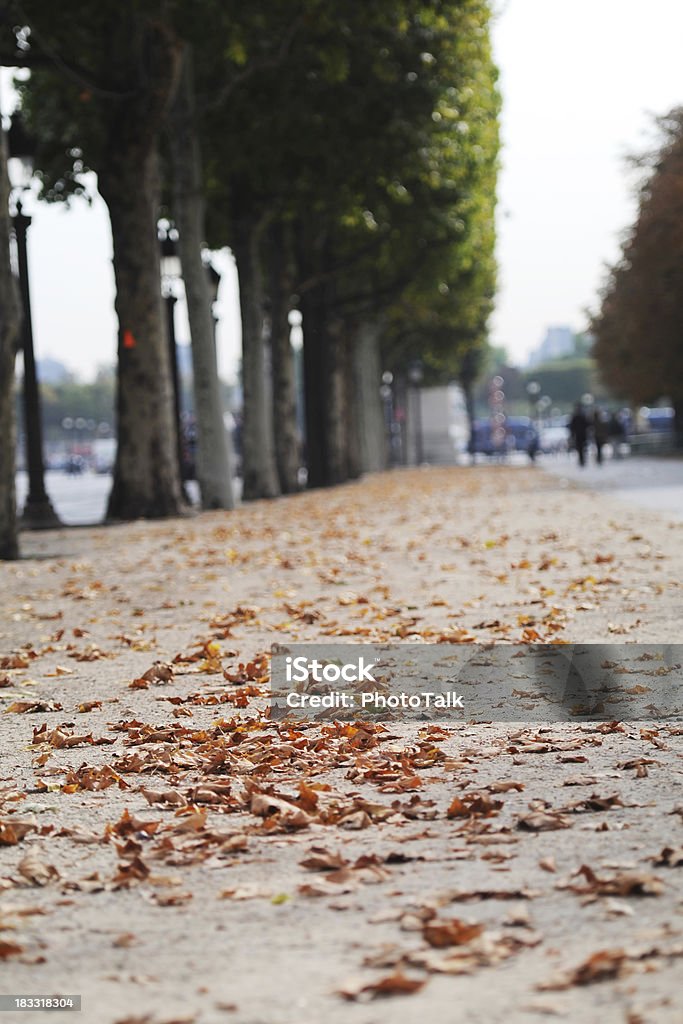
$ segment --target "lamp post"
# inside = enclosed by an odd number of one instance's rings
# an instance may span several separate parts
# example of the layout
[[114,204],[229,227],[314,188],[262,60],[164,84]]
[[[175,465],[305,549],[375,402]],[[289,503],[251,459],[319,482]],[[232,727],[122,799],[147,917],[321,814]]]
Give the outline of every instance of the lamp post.
[[388,461],[388,466],[393,466],[394,462],[393,399],[393,373],[386,371],[382,375],[382,383],[380,387],[380,396],[383,402],[385,423],[386,442]]
[[488,402],[490,413],[489,419],[490,425],[490,454],[504,458],[507,454],[508,437],[506,425],[505,402],[506,397],[504,390],[505,381],[502,376],[496,375],[490,381],[488,391]]
[[177,302],[176,287],[181,275],[181,265],[177,250],[177,233],[174,228],[161,222],[159,227],[160,261],[162,295],[166,309],[168,350],[172,384],[173,412],[176,433],[176,454],[180,480],[185,479],[183,452],[183,446],[181,414],[180,387],[177,346],[175,327],[175,307]]
[[[27,234],[32,218],[24,214],[21,199],[17,198],[15,205],[15,212],[12,218],[13,229],[16,242],[17,263],[22,310],[21,344],[24,364],[23,389],[23,404],[26,464],[28,473],[28,492],[21,518],[21,524],[28,529],[48,529],[62,525],[46,492],[43,447],[41,405],[34,351],[27,251]],[[26,134],[15,114],[8,136],[10,149],[12,187],[20,191],[28,190],[33,173],[33,154]],[[18,174],[12,174],[13,169],[18,169]]]
[[541,389],[540,383],[536,381],[529,381],[526,386],[526,390],[529,402],[529,415],[531,420],[533,421],[535,417],[537,409],[537,405],[536,405]]
[[548,412],[552,405],[552,400],[549,396],[545,395],[538,400],[539,422],[539,426],[543,427],[545,425]]
[[221,279],[221,275],[209,260],[206,264],[211,305],[211,310],[213,325],[213,331],[214,345],[216,348],[217,338],[217,331],[218,317],[215,311]]
[[408,374],[408,378],[412,386],[414,395],[415,429],[416,464],[421,465],[424,457],[423,448],[423,439],[421,397],[420,386],[424,376],[422,362],[416,359],[409,368]]

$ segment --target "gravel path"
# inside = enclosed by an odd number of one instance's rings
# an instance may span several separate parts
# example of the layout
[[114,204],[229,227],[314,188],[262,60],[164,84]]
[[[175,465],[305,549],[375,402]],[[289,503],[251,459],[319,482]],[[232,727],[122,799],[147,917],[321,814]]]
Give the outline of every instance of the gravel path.
[[[465,641],[678,642],[683,598],[683,523],[576,489],[532,468],[482,467],[395,472],[339,488],[179,521],[24,535],[25,559],[0,569],[0,994],[81,993],[83,1023],[388,1024],[557,1020],[627,1024],[680,1023],[682,818],[681,725],[652,722],[504,725],[314,723],[295,728],[264,714],[270,644],[297,641]],[[30,1024],[45,1013],[23,1012],[2,1017]]]

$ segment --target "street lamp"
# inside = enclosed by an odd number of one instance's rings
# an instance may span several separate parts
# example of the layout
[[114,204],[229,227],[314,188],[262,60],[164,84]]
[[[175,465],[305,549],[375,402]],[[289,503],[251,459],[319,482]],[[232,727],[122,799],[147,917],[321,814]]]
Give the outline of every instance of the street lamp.
[[421,397],[420,387],[424,375],[422,362],[416,359],[410,366],[408,372],[408,379],[414,390],[415,428],[416,460],[416,465],[421,465],[423,461],[423,437],[422,420]]
[[552,401],[550,397],[544,394],[538,401],[538,405],[540,424],[542,426],[544,425],[549,410],[552,405]]
[[168,348],[172,385],[173,411],[176,433],[176,455],[181,482],[184,478],[180,391],[177,345],[175,327],[175,307],[177,300],[176,289],[182,273],[181,263],[177,250],[178,232],[167,222],[160,222],[158,229],[159,235],[161,280],[162,296],[166,307]]
[[388,462],[391,467],[394,463],[393,402],[393,373],[386,371],[382,375],[382,382],[379,391],[383,403],[385,423],[385,428]]
[[492,378],[489,387],[489,400],[491,435],[491,445],[492,451],[504,457],[507,453],[507,437],[505,406],[504,377],[497,375]]
[[[32,218],[24,214],[21,199],[17,197],[12,222],[16,242],[17,262],[22,309],[21,343],[24,367],[23,384],[23,407],[26,444],[26,462],[28,474],[28,493],[21,518],[22,526],[32,529],[47,529],[62,525],[46,492],[43,447],[41,407],[34,352],[27,251],[27,234]],[[19,117],[14,114],[8,135],[10,158],[8,166],[12,187],[20,193],[29,190],[33,172],[33,147]]]
[[208,260],[206,267],[208,279],[213,327],[214,346],[216,346],[217,329],[218,319],[215,311],[215,307],[218,299],[218,294],[221,280],[221,276],[212,263]]
[[529,414],[532,421],[535,417],[537,398],[541,390],[541,386],[539,382],[534,380],[535,381],[529,381],[526,386],[526,390],[529,402]]

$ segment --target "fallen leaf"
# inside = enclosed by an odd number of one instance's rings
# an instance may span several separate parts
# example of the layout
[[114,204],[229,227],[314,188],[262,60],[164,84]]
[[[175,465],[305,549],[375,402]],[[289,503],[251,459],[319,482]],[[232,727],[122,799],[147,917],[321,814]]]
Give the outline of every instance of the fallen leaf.
[[60,877],[59,872],[55,866],[47,864],[40,860],[36,853],[32,851],[25,856],[19,863],[17,867],[20,874],[31,883],[38,886],[43,886],[52,880],[56,880]]
[[522,830],[533,831],[544,831],[564,829],[571,826],[570,820],[558,812],[549,812],[537,811],[520,817],[517,822],[517,828]]
[[433,919],[425,924],[423,930],[423,937],[430,945],[436,948],[444,948],[450,946],[460,946],[468,943],[482,933],[484,928],[483,924],[475,924],[464,922],[456,918],[448,920]]
[[421,990],[426,985],[426,979],[410,978],[398,970],[394,974],[388,975],[374,982],[356,981],[349,982],[337,990],[337,994],[350,1001],[368,1001],[373,999],[399,995],[406,995],[413,994]]

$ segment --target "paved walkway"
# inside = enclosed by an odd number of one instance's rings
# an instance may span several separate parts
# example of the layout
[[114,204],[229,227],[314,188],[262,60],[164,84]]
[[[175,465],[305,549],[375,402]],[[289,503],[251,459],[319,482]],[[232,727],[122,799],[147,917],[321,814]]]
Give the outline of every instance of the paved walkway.
[[[24,559],[0,566],[0,952],[1,992],[83,994],[82,1024],[219,1024],[414,1024],[414,1020],[492,1024],[563,1020],[607,1024],[681,1024],[679,877],[683,791],[679,727],[655,721],[484,725],[395,721],[361,727],[328,719],[296,728],[269,718],[265,710],[269,645],[306,641],[442,643],[545,640],[667,643],[681,636],[683,527],[669,515],[652,514],[561,483],[536,468],[477,467],[394,472],[351,485],[184,520],[23,535]],[[13,1019],[32,1024],[45,1016],[28,1012]],[[633,698],[648,699],[639,675]],[[660,671],[644,661],[641,676]]]
[[545,456],[539,461],[543,469],[561,479],[576,483],[608,495],[617,500],[644,508],[665,513],[683,521],[683,458],[662,458],[631,457],[607,460],[599,467],[592,458],[583,470],[577,463],[576,457],[573,453],[569,455]]

